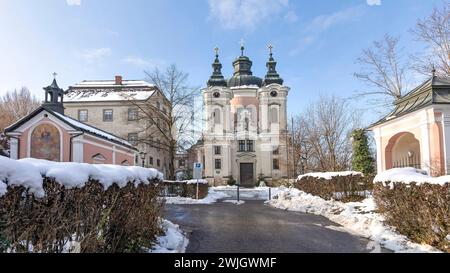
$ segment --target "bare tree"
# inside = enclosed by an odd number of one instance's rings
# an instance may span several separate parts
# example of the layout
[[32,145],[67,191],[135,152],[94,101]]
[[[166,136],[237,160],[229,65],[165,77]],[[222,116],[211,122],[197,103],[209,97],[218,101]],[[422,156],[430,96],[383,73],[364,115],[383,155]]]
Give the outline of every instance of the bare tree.
[[409,66],[407,62],[403,60],[402,51],[399,47],[399,39],[390,36],[386,34],[383,39],[379,41],[375,41],[371,47],[363,50],[362,55],[356,60],[361,68],[360,72],[354,74],[356,78],[367,84],[367,89],[358,91],[356,97],[368,97],[373,105],[392,105],[392,102],[401,97],[406,89],[405,84],[405,75]]
[[359,120],[359,116],[348,103],[347,101],[333,96],[322,96],[317,102],[309,106],[305,112],[296,118],[296,124],[294,133],[295,153],[302,168],[301,172],[326,171],[342,171],[351,169],[351,162],[352,150],[350,138],[352,131],[360,125]]
[[450,77],[450,2],[445,2],[441,8],[435,8],[430,16],[422,20],[419,19],[415,27],[412,31],[416,36],[418,40],[424,42],[426,46],[425,54],[419,54],[415,56],[412,56],[414,63],[413,68],[418,72],[425,75],[430,76],[434,68],[436,71],[436,75],[442,77]]
[[156,86],[164,95],[166,99],[165,108],[151,100],[145,102],[129,101],[139,110],[138,119],[141,121],[138,123],[143,125],[141,129],[141,135],[137,142],[160,150],[167,151],[169,155],[169,179],[175,179],[175,157],[177,152],[184,151],[193,144],[195,137],[193,133],[194,120],[200,111],[195,111],[195,100],[199,93],[199,88],[189,86],[187,82],[188,78],[188,74],[181,71],[175,65],[171,65],[165,71],[161,71],[157,68],[150,72],[145,70],[148,80]]
[[21,118],[29,114],[34,110],[39,107],[40,104],[36,97],[31,95],[30,91],[25,87],[23,87],[19,90],[10,91],[3,95],[0,99],[0,149],[8,150],[8,143],[7,139],[4,134],[4,129],[12,124]]

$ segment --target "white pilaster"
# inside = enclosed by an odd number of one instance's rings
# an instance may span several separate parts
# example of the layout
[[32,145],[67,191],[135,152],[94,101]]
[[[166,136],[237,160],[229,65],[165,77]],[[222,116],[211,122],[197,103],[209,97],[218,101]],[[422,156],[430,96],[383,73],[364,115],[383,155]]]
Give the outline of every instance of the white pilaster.
[[384,171],[385,169],[383,165],[383,159],[385,159],[385,154],[383,154],[382,139],[381,134],[381,130],[382,129],[378,128],[374,130],[374,136],[376,144],[377,150],[377,172],[379,173]]
[[70,159],[74,162],[79,163],[83,163],[84,161],[84,145],[82,140],[82,136],[80,136],[72,140],[73,155],[71,156],[74,158]]
[[445,167],[445,171],[447,175],[450,174],[450,111],[444,111],[442,114],[442,119],[443,137],[444,149]]
[[19,159],[19,143],[18,139],[14,138],[11,138],[10,141],[10,158],[15,160]]
[[430,175],[431,173],[431,169],[430,148],[430,135],[429,137],[430,126],[428,120],[428,113],[424,110],[424,115],[420,125],[421,135],[421,143],[420,143],[422,162],[422,169],[426,170]]

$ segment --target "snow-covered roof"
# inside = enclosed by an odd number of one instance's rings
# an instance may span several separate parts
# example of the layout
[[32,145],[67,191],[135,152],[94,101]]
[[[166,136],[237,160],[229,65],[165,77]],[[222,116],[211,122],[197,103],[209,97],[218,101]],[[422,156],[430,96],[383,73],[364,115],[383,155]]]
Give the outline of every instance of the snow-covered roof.
[[88,132],[93,134],[122,144],[126,146],[132,147],[133,145],[127,141],[121,138],[109,133],[81,122],[78,121],[70,117],[61,114],[56,112],[51,112],[55,115],[61,119],[65,121],[71,125],[83,131]]
[[154,179],[163,180],[163,174],[154,169],[150,169],[132,166],[104,165],[95,165],[80,163],[66,162],[62,163],[36,159],[28,159],[14,160],[0,156],[0,187],[0,196],[4,195],[7,191],[6,182],[10,187],[18,186],[22,186],[28,189],[39,197],[43,197],[44,195],[42,176],[54,178],[56,182],[68,188],[81,188],[91,179],[97,181],[103,185],[105,189],[109,188],[111,185],[116,184],[120,187],[125,187],[130,181],[136,185],[143,183],[147,184]]
[[135,100],[147,100],[154,94],[157,89],[156,86],[148,82],[141,80],[123,80],[120,85],[113,80],[96,80],[92,81],[86,80],[80,83],[70,86],[65,95],[65,103],[84,102],[101,102],[112,101]]
[[83,91],[74,90],[67,93],[64,98],[64,103],[85,102],[97,102],[114,101],[135,100],[144,101],[149,99],[155,92],[155,90],[145,91],[111,91],[109,90]]
[[69,88],[116,88],[120,87],[124,88],[124,87],[128,88],[133,87],[140,87],[155,88],[155,85],[152,84],[142,80],[124,80],[123,79],[122,84],[116,84],[115,80],[85,80],[80,83],[74,85]]

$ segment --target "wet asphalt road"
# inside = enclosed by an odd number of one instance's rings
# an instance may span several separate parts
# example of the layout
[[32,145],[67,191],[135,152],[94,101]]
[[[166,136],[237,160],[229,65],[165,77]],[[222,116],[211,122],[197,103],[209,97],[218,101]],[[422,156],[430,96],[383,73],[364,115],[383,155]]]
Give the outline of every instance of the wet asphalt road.
[[[210,205],[167,205],[165,217],[178,225],[187,232],[190,241],[186,253],[349,253],[370,252],[374,250],[370,241],[347,233],[338,225],[323,217],[309,214],[285,211],[269,207],[262,201],[247,201],[243,206],[220,202]],[[387,252],[383,248],[381,252]]]

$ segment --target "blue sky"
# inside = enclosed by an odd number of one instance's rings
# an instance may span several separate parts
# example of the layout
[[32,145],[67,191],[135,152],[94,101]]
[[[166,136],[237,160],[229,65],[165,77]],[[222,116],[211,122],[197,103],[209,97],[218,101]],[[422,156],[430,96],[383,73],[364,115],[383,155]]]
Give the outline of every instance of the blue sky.
[[[265,73],[265,63],[268,57],[267,45],[271,42],[275,46],[274,55],[278,63],[278,71],[292,89],[289,98],[289,114],[297,114],[321,94],[330,93],[349,98],[362,85],[352,76],[358,69],[354,59],[375,40],[381,39],[385,33],[401,37],[402,45],[407,52],[413,53],[421,48],[409,32],[417,20],[428,15],[433,7],[441,4],[443,0],[297,0],[128,0],[0,0],[0,94],[12,89],[26,86],[42,99],[42,87],[49,84],[55,71],[59,74],[58,81],[63,88],[86,79],[113,79],[116,74],[128,79],[143,79],[143,70],[175,63],[190,76],[190,84],[202,88],[210,75],[215,46],[220,47],[220,59],[224,66],[223,73],[227,78],[232,72],[231,62],[239,53],[239,41],[244,38],[246,45],[246,55],[252,58],[254,74],[262,77]],[[375,117],[368,111],[369,121]]]

